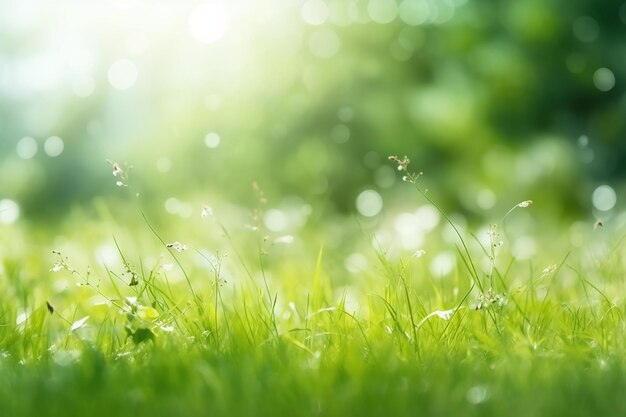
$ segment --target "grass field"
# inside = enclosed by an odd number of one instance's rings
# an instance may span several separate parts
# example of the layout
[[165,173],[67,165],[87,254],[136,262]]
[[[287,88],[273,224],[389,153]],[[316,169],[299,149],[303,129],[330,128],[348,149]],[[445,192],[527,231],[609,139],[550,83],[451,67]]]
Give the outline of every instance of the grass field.
[[[155,220],[129,187],[128,200],[94,203],[93,207],[72,213],[66,222],[46,231],[6,225],[0,243],[0,416],[183,416],[187,415],[250,416],[266,415],[319,416],[499,416],[617,416],[626,414],[626,358],[624,262],[626,230],[618,217],[594,228],[593,220],[573,228],[538,226],[534,255],[520,258],[511,248],[517,229],[509,231],[504,220],[477,231],[462,227],[437,208],[434,193],[421,189],[420,180],[401,159],[395,161],[406,178],[406,199],[437,213],[440,222],[416,251],[390,251],[367,226],[352,218],[293,236],[272,236],[260,222],[265,197],[260,193],[258,208],[247,211],[198,209],[194,219],[179,223]],[[332,239],[343,226],[360,252],[345,269],[342,248]],[[528,216],[540,202],[522,201],[503,217]],[[448,255],[439,264],[443,272],[432,269],[433,261],[444,250]]]

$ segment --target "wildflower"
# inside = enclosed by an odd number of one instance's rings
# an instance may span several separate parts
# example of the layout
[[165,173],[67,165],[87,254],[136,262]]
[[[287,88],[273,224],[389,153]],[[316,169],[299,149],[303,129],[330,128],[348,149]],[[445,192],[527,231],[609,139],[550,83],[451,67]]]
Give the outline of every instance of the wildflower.
[[58,251],[52,249],[52,253],[58,258],[49,271],[52,272],[58,272],[62,270],[66,270],[73,274],[78,274],[79,273],[68,264],[67,258],[64,258],[62,254]]
[[171,248],[177,251],[178,252],[182,252],[188,249],[187,245],[181,243],[176,241],[177,242],[166,244],[166,245],[167,248]]
[[206,218],[212,215],[213,213],[212,208],[206,205],[204,205],[201,212],[201,218]]
[[121,168],[118,163],[114,162],[112,164],[112,172],[113,176],[120,176],[123,174],[123,170]]
[[557,268],[556,264],[552,264],[544,269],[542,272],[542,277],[544,277],[551,274],[555,272]]
[[58,272],[64,269],[65,268],[63,264],[60,262],[56,262],[52,267],[50,270],[50,272]]
[[106,161],[110,166],[111,164],[112,172],[113,176],[118,177],[122,177],[124,173],[124,171],[121,167],[117,162],[113,161],[107,159]]
[[477,306],[476,304],[475,309],[478,310],[484,309],[492,307],[502,307],[506,305],[508,301],[504,294],[499,294],[494,291],[493,288],[488,288],[487,292],[479,294]]
[[116,162],[109,160],[105,160],[111,167],[113,176],[117,178],[116,184],[118,187],[127,186],[129,170],[133,167],[126,165],[124,169]]
[[425,254],[427,252],[424,250],[420,249],[414,252],[413,257],[418,258],[419,258]]
[[517,204],[517,207],[524,208],[526,208],[530,206],[533,202],[532,200],[525,200],[527,201],[523,201]]
[[410,160],[406,155],[402,158],[393,155],[388,157],[388,160],[395,162],[397,165],[397,170],[400,171],[407,171],[407,168],[411,161]]

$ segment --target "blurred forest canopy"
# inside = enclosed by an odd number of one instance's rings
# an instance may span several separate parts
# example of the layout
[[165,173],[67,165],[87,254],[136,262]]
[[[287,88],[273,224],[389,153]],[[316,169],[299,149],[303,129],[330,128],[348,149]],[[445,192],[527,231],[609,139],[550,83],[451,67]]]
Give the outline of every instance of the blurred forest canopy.
[[161,210],[168,197],[218,199],[244,205],[254,204],[250,184],[257,180],[271,199],[292,198],[323,203],[328,213],[354,213],[355,198],[365,189],[375,189],[388,201],[406,200],[387,155],[409,155],[412,168],[425,174],[421,181],[447,206],[479,220],[490,208],[500,213],[521,200],[533,198],[551,218],[592,217],[592,193],[603,183],[623,195],[626,172],[626,58],[626,3],[622,0],[522,0],[511,2],[480,0],[235,0],[219,2],[112,0],[107,2],[7,0],[0,3],[0,198],[18,202],[24,221],[45,222],[58,219],[71,207],[117,191],[105,159],[132,164],[135,187]]

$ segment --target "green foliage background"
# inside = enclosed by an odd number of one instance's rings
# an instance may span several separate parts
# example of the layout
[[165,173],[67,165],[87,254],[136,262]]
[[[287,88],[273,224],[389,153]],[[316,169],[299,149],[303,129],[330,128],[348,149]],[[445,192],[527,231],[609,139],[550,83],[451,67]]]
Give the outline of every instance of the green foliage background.
[[[320,25],[307,24],[303,17],[305,2],[232,2],[228,7],[230,28],[217,43],[201,44],[189,34],[188,17],[198,3],[121,1],[93,6],[66,0],[64,9],[40,2],[3,2],[0,29],[0,151],[1,197],[15,199],[22,208],[24,222],[44,223],[61,219],[75,207],[116,191],[104,161],[108,159],[133,164],[136,184],[153,207],[160,207],[168,196],[226,201],[250,206],[250,184],[257,180],[275,201],[295,195],[309,202],[324,204],[325,215],[354,213],[354,198],[365,188],[375,188],[392,204],[394,178],[385,159],[388,154],[407,154],[446,207],[475,219],[491,217],[525,198],[534,198],[551,219],[593,218],[590,196],[596,186],[605,182],[623,191],[626,144],[624,80],[626,63],[623,59],[626,8],[622,1],[520,1],[408,0],[400,3],[394,20],[377,24],[374,6],[390,2],[328,1],[327,19]],[[106,73],[117,59],[131,59],[138,69],[138,80],[123,92],[112,87]],[[34,159],[22,160],[15,154],[16,144],[24,136],[34,137],[41,147]],[[47,136],[61,136],[66,146],[59,158],[47,158],[41,148]],[[599,91],[593,75],[600,68],[609,68],[616,80],[610,91]],[[476,203],[476,196],[485,188],[496,195],[496,205],[491,213]],[[93,94],[77,98],[74,85],[81,76],[93,80]],[[217,132],[222,140],[215,150],[203,144],[206,133]],[[339,43],[338,49],[327,58],[313,52],[316,38],[320,50]],[[172,166],[167,173],[157,171],[157,160],[166,158]],[[403,14],[403,3],[413,4],[423,15]]]

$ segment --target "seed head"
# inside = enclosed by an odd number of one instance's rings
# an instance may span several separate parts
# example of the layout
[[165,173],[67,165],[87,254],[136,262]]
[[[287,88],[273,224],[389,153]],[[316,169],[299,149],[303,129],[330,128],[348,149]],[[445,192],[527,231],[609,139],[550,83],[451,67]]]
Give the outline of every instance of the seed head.
[[599,227],[603,227],[604,225],[603,221],[599,219],[594,223],[594,225],[593,229],[595,230]]

